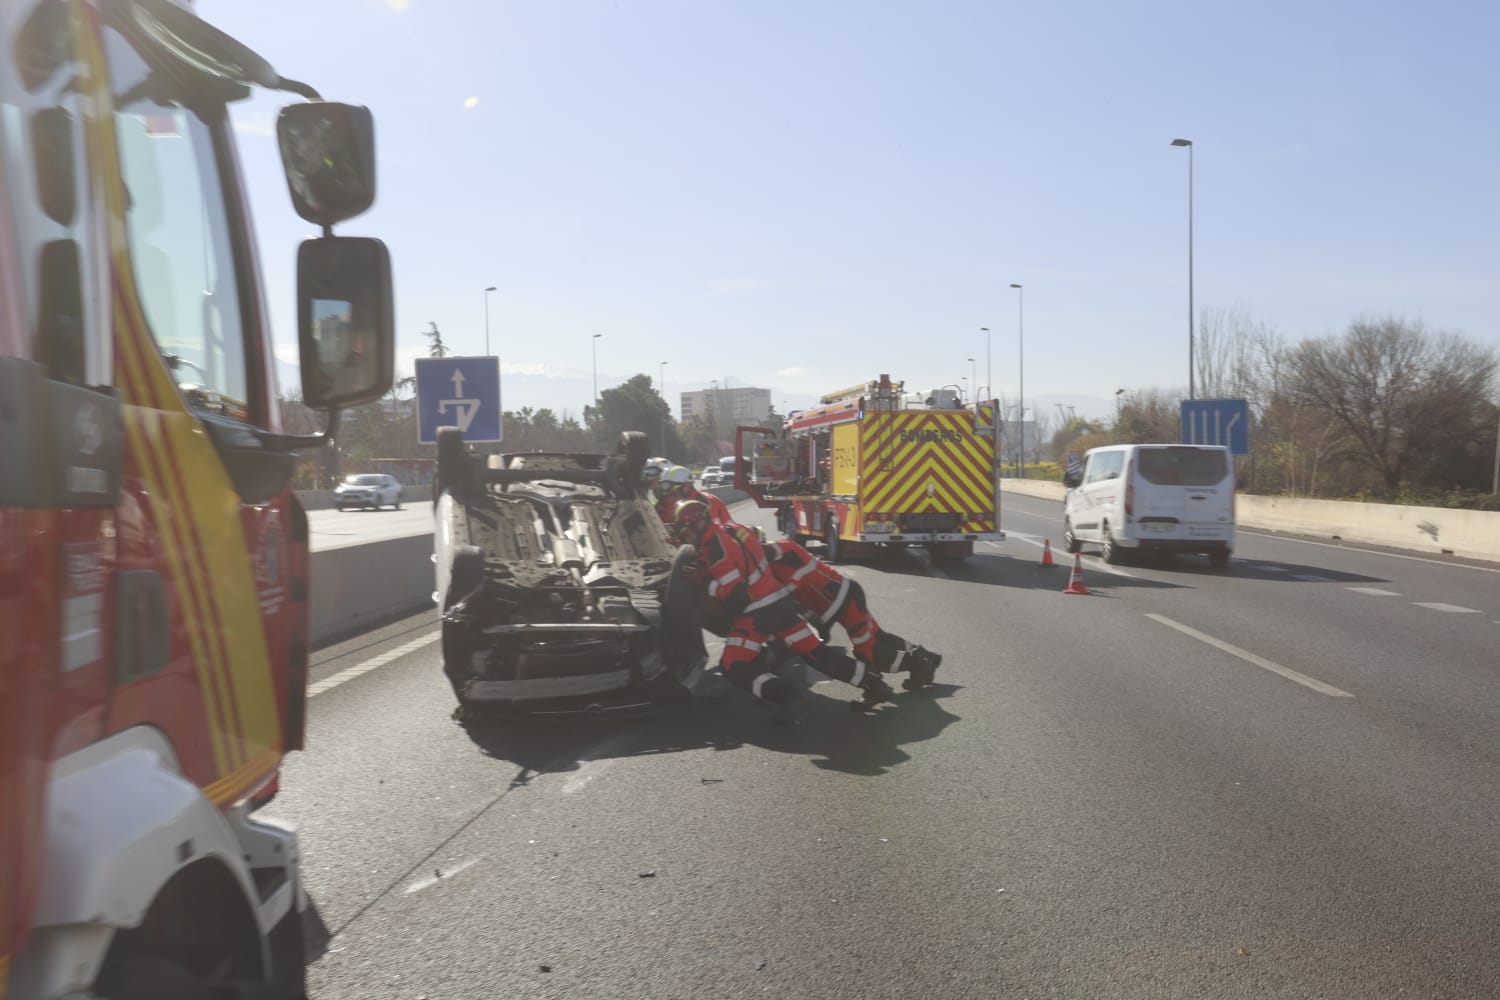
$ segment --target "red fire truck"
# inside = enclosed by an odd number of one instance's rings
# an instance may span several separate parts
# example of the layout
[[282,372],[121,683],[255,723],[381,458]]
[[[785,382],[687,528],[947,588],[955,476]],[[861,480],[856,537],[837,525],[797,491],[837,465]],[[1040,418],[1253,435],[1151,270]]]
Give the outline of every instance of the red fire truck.
[[831,561],[870,552],[879,547],[922,545],[939,561],[972,556],[975,541],[999,539],[1000,495],[996,462],[999,429],[994,402],[963,405],[951,391],[911,394],[883,373],[878,379],[825,395],[818,407],[791,415],[782,431],[747,426],[736,429],[739,454],[754,457],[738,469],[735,486],[750,493],[759,506],[776,509],[779,527],[789,538],[821,540]]
[[374,200],[373,124],[367,109],[321,100],[309,86],[279,76],[266,61],[171,0],[0,0],[0,479],[0,997],[103,997],[302,996],[302,889],[295,832],[254,812],[273,795],[282,756],[303,744],[308,641],[308,521],[289,486],[299,451],[328,441],[328,435],[290,436],[280,427],[271,336],[227,107],[259,87],[301,95],[277,120],[283,163],[294,208],[323,231],[297,252],[303,398],[336,425],[338,408],[380,397],[391,383],[393,346],[389,254],[378,240],[332,236],[332,226],[362,213]]

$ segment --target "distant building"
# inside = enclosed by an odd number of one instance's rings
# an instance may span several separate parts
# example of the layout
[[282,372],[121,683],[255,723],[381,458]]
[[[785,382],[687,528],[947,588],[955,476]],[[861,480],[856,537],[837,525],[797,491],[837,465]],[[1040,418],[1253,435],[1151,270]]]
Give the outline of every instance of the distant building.
[[734,387],[726,389],[709,389],[680,393],[680,417],[684,422],[695,417],[700,417],[723,426],[730,426],[737,423],[755,424],[767,418],[772,412],[771,389],[751,387]]

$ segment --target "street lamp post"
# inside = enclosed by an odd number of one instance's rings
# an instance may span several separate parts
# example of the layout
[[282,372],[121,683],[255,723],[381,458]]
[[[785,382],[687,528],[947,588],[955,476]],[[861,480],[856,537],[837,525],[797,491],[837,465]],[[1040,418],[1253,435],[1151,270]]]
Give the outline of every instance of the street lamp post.
[[1023,284],[1011,283],[1010,287],[1018,290],[1018,377],[1019,381],[1018,394],[1018,422],[1020,437],[1020,453],[1018,465],[1018,478],[1024,478],[1025,458],[1024,397],[1024,293]]
[[597,370],[597,342],[603,335],[597,333],[592,335],[593,357],[593,400],[596,408],[598,405]]
[[986,388],[989,394],[993,395],[992,366],[991,337],[989,327],[981,327],[980,330],[986,334],[986,347],[987,377]]
[[664,377],[664,369],[668,362],[663,360],[659,364],[659,375],[658,386],[664,402],[664,408],[661,431],[661,453],[664,458],[666,453],[668,418],[670,410],[670,405],[667,399]]
[[970,384],[972,391],[972,400],[977,402],[979,385],[977,382],[977,367],[975,358],[971,357],[967,359],[971,365],[971,379]]
[[1178,138],[1171,141],[1173,147],[1186,147],[1188,151],[1189,166],[1188,175],[1188,280],[1189,358],[1189,399],[1195,398],[1194,320],[1193,309],[1193,167],[1193,141],[1186,139]]
[[495,286],[488,286],[484,289],[485,295],[485,325],[486,347],[486,356],[490,356],[490,333],[489,310],[489,294],[497,290]]

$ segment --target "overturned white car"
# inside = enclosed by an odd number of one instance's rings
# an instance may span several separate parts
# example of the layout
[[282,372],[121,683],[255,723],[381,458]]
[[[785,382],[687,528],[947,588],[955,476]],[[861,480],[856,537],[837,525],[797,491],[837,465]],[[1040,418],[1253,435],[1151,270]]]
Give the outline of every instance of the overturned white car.
[[458,428],[439,431],[439,466],[435,492],[436,597],[443,611],[443,666],[461,706],[536,715],[631,711],[686,698],[685,681],[705,664],[699,586],[690,578],[697,551],[672,542],[642,482],[647,446],[643,435],[627,432],[616,455],[541,453],[470,456]]

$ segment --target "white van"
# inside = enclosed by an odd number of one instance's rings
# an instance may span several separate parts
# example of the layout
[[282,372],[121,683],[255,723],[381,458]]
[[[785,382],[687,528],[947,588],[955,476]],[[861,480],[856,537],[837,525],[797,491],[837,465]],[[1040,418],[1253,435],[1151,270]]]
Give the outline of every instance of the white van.
[[1223,446],[1149,444],[1098,447],[1087,451],[1081,473],[1065,476],[1063,537],[1070,553],[1078,552],[1084,542],[1101,545],[1106,562],[1117,563],[1128,553],[1143,551],[1204,553],[1214,568],[1226,568],[1233,548],[1235,515],[1233,457]]

